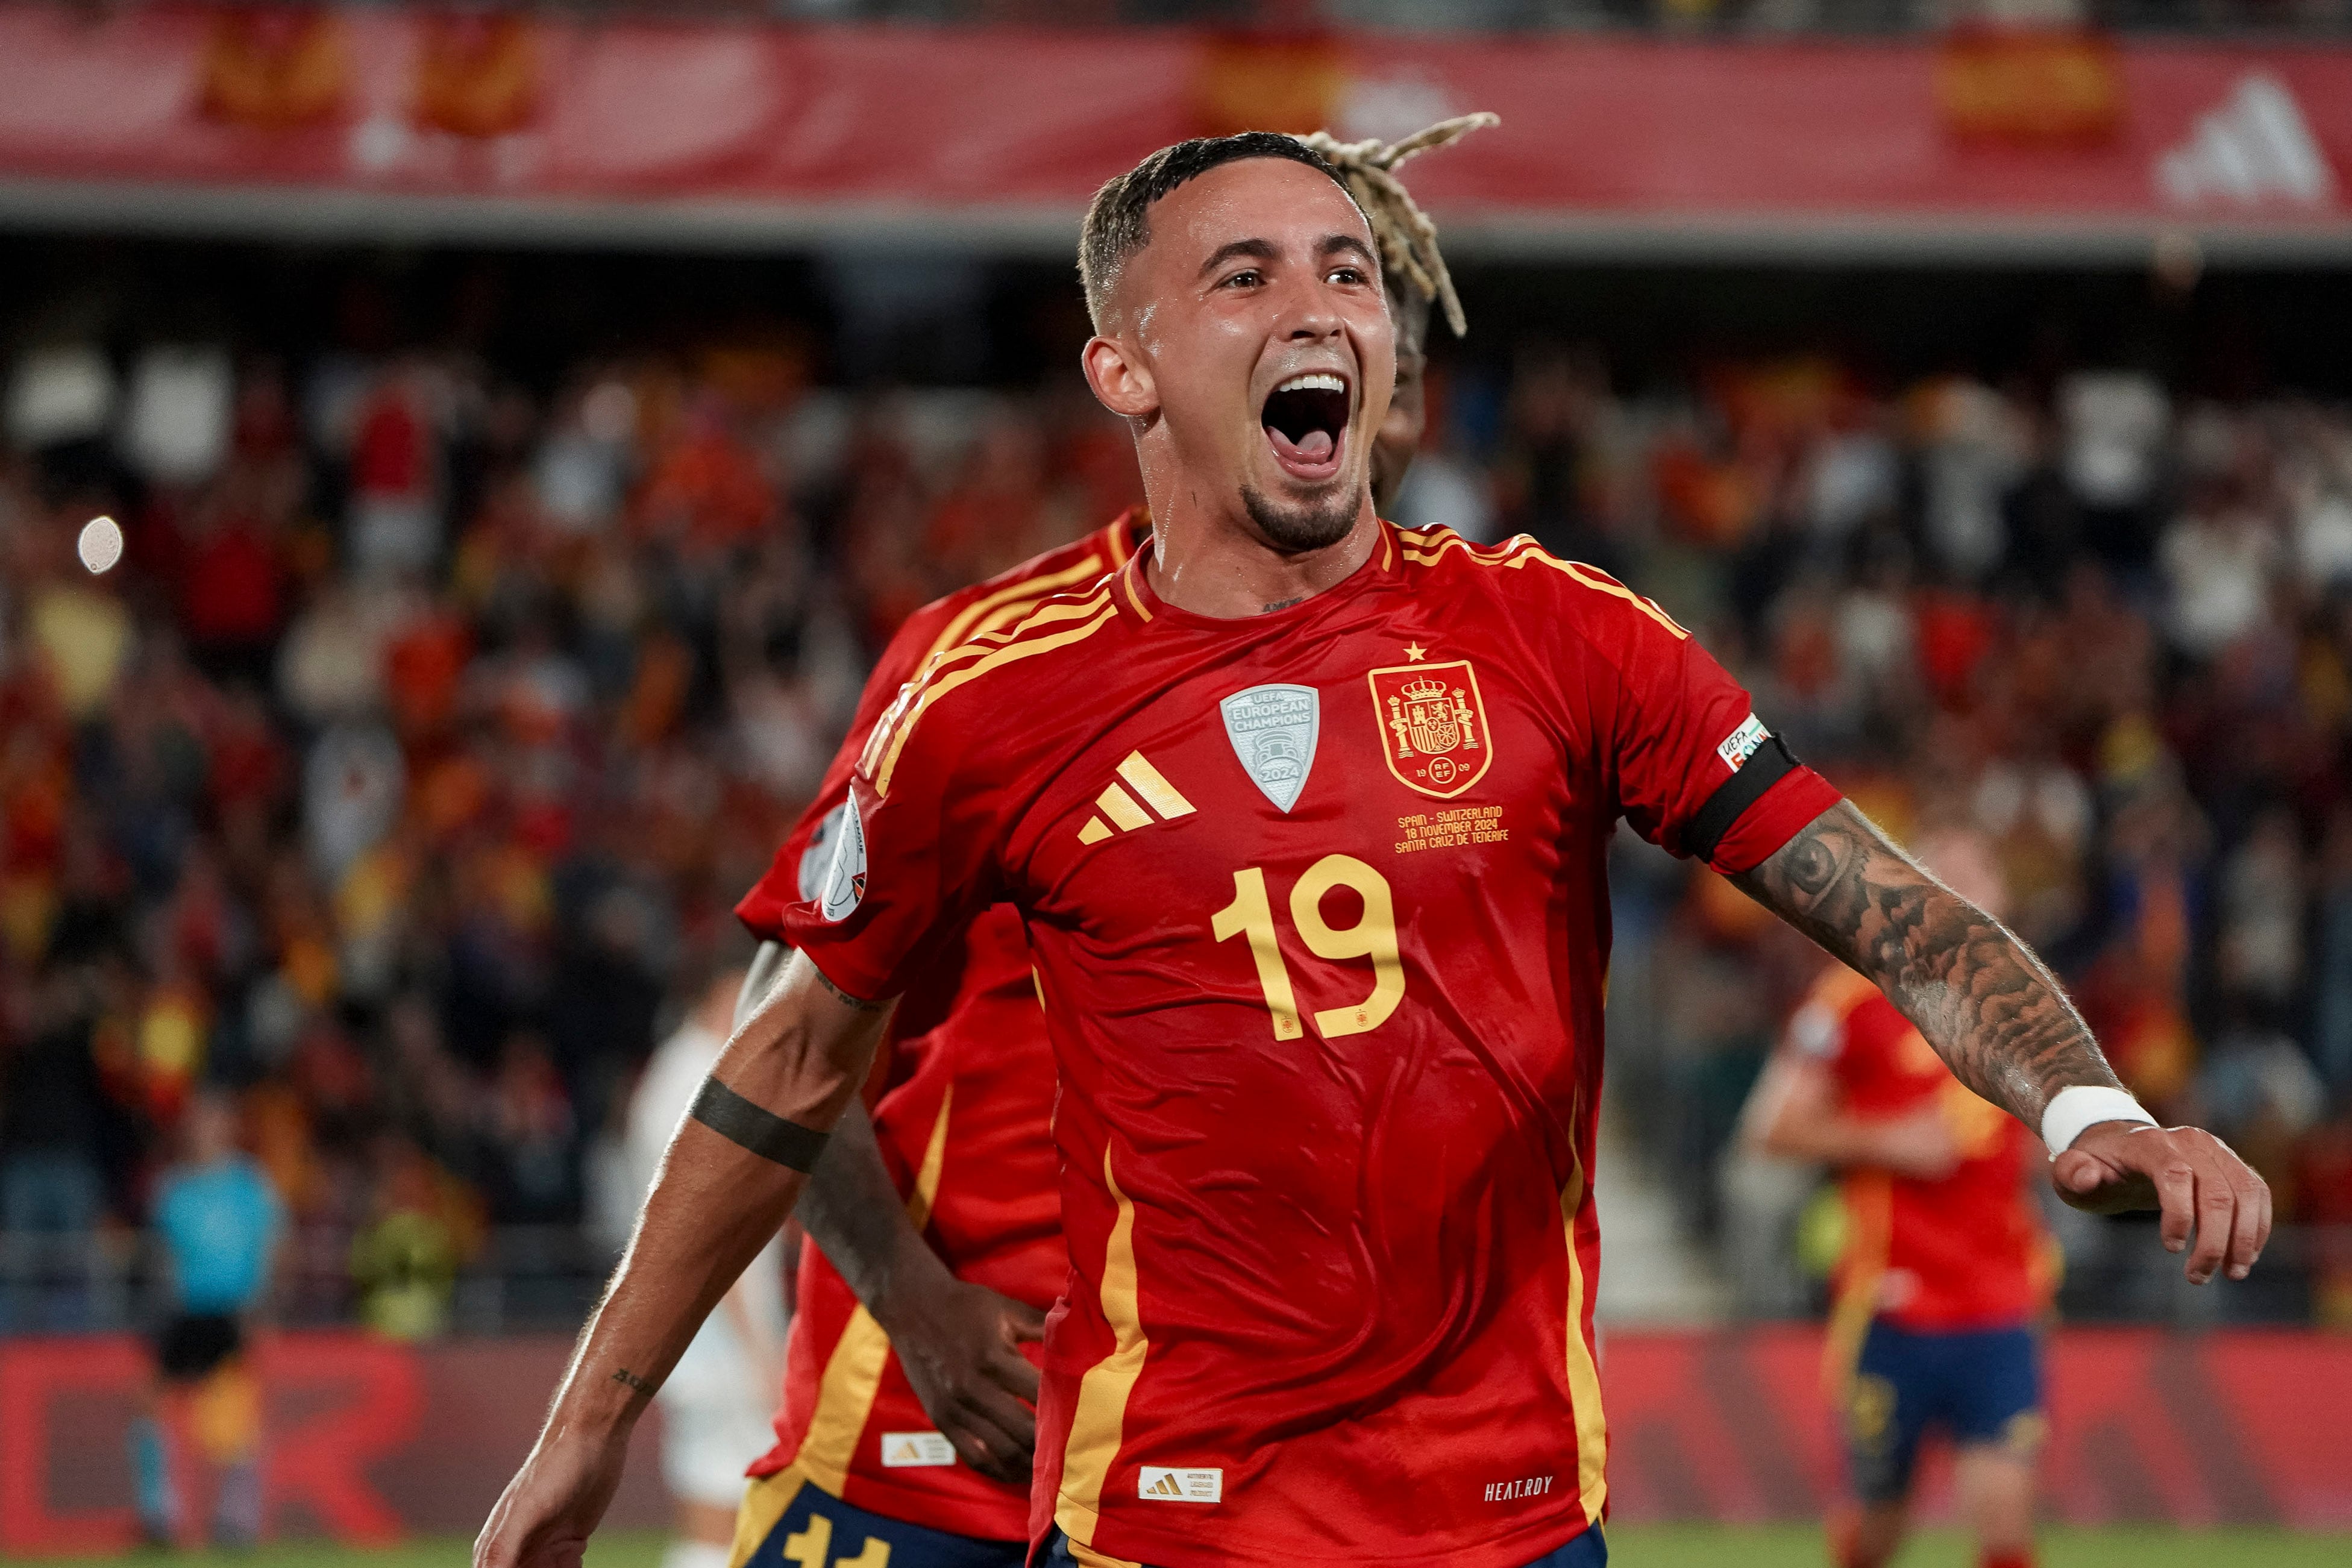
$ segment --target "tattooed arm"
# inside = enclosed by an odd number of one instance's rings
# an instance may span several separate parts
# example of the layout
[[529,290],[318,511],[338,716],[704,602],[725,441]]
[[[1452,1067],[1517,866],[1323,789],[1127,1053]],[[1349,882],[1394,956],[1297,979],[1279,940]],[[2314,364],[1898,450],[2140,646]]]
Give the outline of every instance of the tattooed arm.
[[[1852,805],[1843,802],[1822,814],[1764,862],[1732,878],[1736,885],[1881,988],[1968,1087],[2039,1131],[2043,1110],[2059,1090],[2076,1085],[2121,1087],[2086,1026],[2042,963],[1999,922],[1943,886],[1885,837]],[[2159,1207],[2167,1247],[2189,1252],[2187,1273],[2200,1284],[2226,1263],[2231,1278],[2243,1278],[2269,1236],[2272,1200],[2263,1180],[2210,1132],[2110,1121],[2087,1129],[2053,1165],[2053,1182],[2065,1202],[2098,1212]]]

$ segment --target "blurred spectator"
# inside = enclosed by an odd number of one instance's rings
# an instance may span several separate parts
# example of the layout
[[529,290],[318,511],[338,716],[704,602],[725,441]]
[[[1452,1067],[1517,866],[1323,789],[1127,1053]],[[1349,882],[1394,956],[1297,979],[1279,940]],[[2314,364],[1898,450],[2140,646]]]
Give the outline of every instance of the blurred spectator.
[[[130,1225],[201,1083],[237,1095],[257,1155],[293,1217],[301,1311],[424,1334],[465,1315],[464,1270],[502,1258],[486,1226],[564,1237],[582,1221],[591,1135],[611,1128],[682,978],[711,971],[727,914],[822,773],[872,650],[926,599],[1092,526],[1139,495],[1129,435],[1066,370],[982,386],[814,385],[820,368],[900,363],[896,338],[810,346],[759,329],[536,364],[502,356],[497,321],[408,352],[358,289],[347,345],[282,361],[180,340],[39,342],[6,365],[0,475],[0,1225],[64,1236]],[[1491,538],[1518,531],[1616,571],[1701,634],[1758,690],[1760,711],[1888,824],[1966,819],[1992,840],[2017,895],[2016,921],[2063,973],[2128,1080],[2157,1103],[2202,1105],[2263,1145],[2289,1219],[2327,1215],[2352,1058],[2352,409],[2294,395],[2192,397],[2130,367],[2038,361],[2013,379],[1951,373],[1895,385],[1835,356],[1616,364],[1573,342],[1481,360],[1476,338],[1431,365],[1429,438],[1399,517]],[[1714,1229],[1730,1118],[1788,1005],[1791,938],[1710,877],[1628,852],[1617,883],[1620,984],[1611,1067],[1633,1145],[1679,1196],[1686,1231]],[[121,522],[127,552],[102,574],[76,558],[79,531],[101,513]]]

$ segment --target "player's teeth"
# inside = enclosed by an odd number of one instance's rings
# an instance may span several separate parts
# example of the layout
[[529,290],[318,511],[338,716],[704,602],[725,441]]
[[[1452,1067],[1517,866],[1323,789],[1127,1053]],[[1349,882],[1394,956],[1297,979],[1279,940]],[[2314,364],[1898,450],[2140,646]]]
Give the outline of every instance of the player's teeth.
[[1282,392],[1314,390],[1342,392],[1346,390],[1344,382],[1335,375],[1325,374],[1309,374],[1293,377],[1279,385],[1276,390]]

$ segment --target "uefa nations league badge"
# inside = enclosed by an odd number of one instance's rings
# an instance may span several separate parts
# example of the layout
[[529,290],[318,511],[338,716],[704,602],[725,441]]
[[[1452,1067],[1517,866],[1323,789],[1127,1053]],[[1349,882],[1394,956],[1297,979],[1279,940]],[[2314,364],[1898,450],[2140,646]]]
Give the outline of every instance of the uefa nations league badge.
[[1227,735],[1244,769],[1275,806],[1286,814],[1299,797],[1313,764],[1319,731],[1319,695],[1315,688],[1288,684],[1265,684],[1248,689],[1221,700],[1220,708]]

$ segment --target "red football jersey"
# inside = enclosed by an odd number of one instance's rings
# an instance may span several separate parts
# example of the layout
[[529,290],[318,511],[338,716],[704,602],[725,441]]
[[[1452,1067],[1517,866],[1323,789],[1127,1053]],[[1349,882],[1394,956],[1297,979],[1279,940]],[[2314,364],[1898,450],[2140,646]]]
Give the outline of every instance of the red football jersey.
[[1790,1020],[1789,1037],[1795,1049],[1830,1067],[1850,1113],[1865,1118],[1900,1118],[1931,1103],[1940,1107],[1962,1158],[1941,1180],[1923,1181],[1869,1168],[1851,1168],[1842,1176],[1849,1231],[1836,1275],[1835,1340],[1859,1342],[1860,1331],[1874,1314],[1918,1331],[1975,1329],[2023,1323],[2043,1304],[2048,1280],[2046,1237],[2025,1184],[2029,1166],[2040,1157],[2039,1145],[2023,1125],[1962,1085],[1909,1021],[1868,981],[1840,965],[1829,971]]
[[1769,741],[1741,689],[1657,607],[1592,569],[1554,560],[1524,538],[1481,552],[1446,531],[1382,528],[1362,569],[1297,606],[1240,620],[1200,616],[1158,599],[1139,562],[935,660],[872,732],[823,887],[786,913],[789,935],[837,986],[865,997],[898,994],[920,976],[934,936],[1006,900],[1024,915],[1063,1086],[1055,1128],[1073,1279],[1047,1329],[1033,1537],[1056,1521],[1087,1557],[1186,1565],[1327,1560],[1515,1566],[1560,1545],[1602,1516],[1605,1436],[1590,1323],[1598,1237],[1589,1191],[1609,931],[1604,850],[1618,817],[1675,851],[1706,839],[1720,868],[1750,868],[1838,797]]
[[[1040,1308],[1051,1307],[1068,1277],[1050,1122],[1055,1077],[1019,916],[999,905],[934,948],[893,1018],[882,1091],[871,1109],[880,1147],[918,1223],[955,1275]],[[1028,1490],[992,1480],[963,1466],[921,1407],[884,1334],[835,1268],[812,1246],[802,1257],[775,1448],[751,1468],[753,1476],[779,1478],[754,1496],[781,1515],[802,1478],[859,1509],[957,1534],[1017,1541],[1027,1530]],[[786,939],[784,911],[825,868],[856,759],[875,723],[933,655],[1018,620],[1054,592],[1098,581],[1130,557],[1149,525],[1139,508],[1085,538],[924,607],[901,626],[870,676],[851,729],[814,803],[736,913],[762,939]]]

